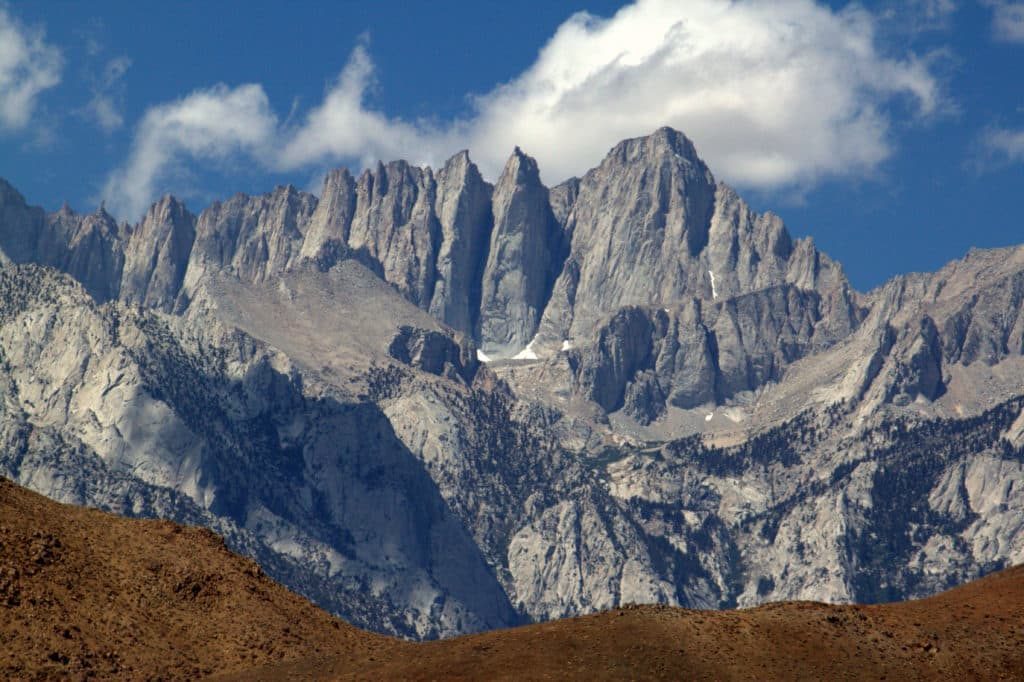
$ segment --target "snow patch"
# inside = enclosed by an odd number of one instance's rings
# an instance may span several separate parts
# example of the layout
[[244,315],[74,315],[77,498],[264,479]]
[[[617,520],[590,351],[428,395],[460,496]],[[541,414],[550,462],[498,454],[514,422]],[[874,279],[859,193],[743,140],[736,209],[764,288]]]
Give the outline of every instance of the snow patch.
[[569,339],[565,339],[562,343],[561,350],[562,352],[566,352],[572,349],[573,345]]
[[476,353],[477,361],[485,363],[491,362],[491,358],[487,355],[480,349],[476,349]]
[[513,356],[512,360],[537,360],[538,357],[533,349],[534,342],[536,341],[536,335],[522,351]]
[[712,414],[714,413],[707,413],[705,417],[705,421],[707,422],[711,421],[714,415]]
[[717,299],[718,295],[717,293],[715,276],[712,270],[708,269],[708,273],[710,277],[710,282],[712,291],[713,299]]

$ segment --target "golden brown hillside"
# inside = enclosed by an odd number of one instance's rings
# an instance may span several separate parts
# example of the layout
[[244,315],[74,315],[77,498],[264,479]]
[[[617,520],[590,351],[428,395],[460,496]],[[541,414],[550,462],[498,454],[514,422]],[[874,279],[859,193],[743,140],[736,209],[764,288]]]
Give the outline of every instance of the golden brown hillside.
[[212,532],[156,521],[127,520],[96,511],[60,505],[0,479],[0,678],[194,678],[208,674],[229,679],[867,679],[1024,679],[1024,567],[1010,569],[926,600],[875,606],[832,606],[810,603],[775,604],[744,611],[712,612],[649,606],[620,609],[596,615],[422,644],[402,642],[359,631],[330,616],[266,578],[252,562],[230,553]]
[[353,652],[364,658],[390,641],[348,626],[267,578],[253,562],[227,551],[220,538],[207,530],[183,527],[169,522],[125,519],[94,510],[58,504],[0,478],[0,679],[65,678],[131,679],[155,677],[193,679],[199,676],[331,652]]
[[798,680],[1024,680],[1024,567],[1017,567],[926,600],[877,606],[830,606],[813,603],[780,603],[743,611],[711,612],[648,606],[622,609],[602,614],[405,647],[371,664],[340,656],[328,661],[303,661],[246,673],[246,679],[466,679],[509,680],[535,679]]

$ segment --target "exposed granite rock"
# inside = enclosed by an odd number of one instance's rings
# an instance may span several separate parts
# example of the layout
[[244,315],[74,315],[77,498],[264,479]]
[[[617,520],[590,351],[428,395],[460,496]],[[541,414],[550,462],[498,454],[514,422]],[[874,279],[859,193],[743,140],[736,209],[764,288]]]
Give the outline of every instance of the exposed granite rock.
[[[665,128],[648,137],[625,141],[617,145],[599,166],[584,176],[565,229],[573,236],[569,256],[579,270],[575,285],[556,284],[556,289],[574,289],[575,295],[569,302],[554,298],[553,304],[571,304],[571,314],[550,305],[545,317],[572,317],[571,327],[561,330],[563,338],[586,338],[600,319],[626,305],[656,305],[685,298],[699,287],[710,291],[706,268],[686,268],[706,246],[715,197],[715,181],[686,137]],[[562,272],[560,281],[575,273]]]
[[348,169],[342,168],[331,171],[326,175],[318,204],[309,222],[300,251],[302,257],[318,261],[323,267],[328,268],[335,264],[346,252],[348,247],[349,233],[356,208],[356,194],[355,181]]
[[[124,246],[129,229],[127,225],[118,225],[114,218],[101,207],[95,213],[83,216],[65,210],[48,217],[49,228],[40,244],[40,256],[37,262],[55,267],[75,277],[97,301],[102,302],[117,298],[124,261]],[[66,244],[66,251],[61,253],[60,244]]]
[[240,193],[225,202],[216,202],[200,214],[196,228],[196,236],[183,284],[186,304],[191,293],[209,271],[226,271],[246,282],[261,282],[280,272],[299,257],[302,239],[317,202],[316,198],[289,185],[276,188],[272,193],[251,197]]
[[628,307],[618,311],[598,333],[594,343],[579,360],[576,376],[581,391],[609,412],[621,407],[626,386],[637,372],[653,364],[652,347],[656,331],[656,324],[665,320],[652,319],[644,310],[636,307]]
[[[436,172],[399,163],[377,166],[355,180],[345,170],[328,174],[320,200],[287,187],[260,197],[237,196],[202,213],[190,251],[187,212],[170,198],[158,203],[136,229],[116,225],[108,215],[46,214],[0,183],[0,246],[17,262],[46,262],[87,281],[89,293],[46,267],[5,265],[0,275],[0,470],[57,499],[210,525],[285,583],[362,625],[417,638],[445,635],[650,600],[704,608],[755,604],[774,599],[879,600],[921,596],[1024,557],[1020,371],[1024,357],[1024,248],[977,251],[931,275],[907,275],[863,296],[851,290],[840,268],[806,240],[792,240],[777,216],[755,214],[727,185],[716,182],[683,135],[664,129],[647,138],[624,141],[587,177],[545,190],[530,159],[518,152],[493,191],[463,152]],[[514,352],[533,339],[538,356],[477,369],[474,343],[440,322]],[[96,304],[117,294],[134,305]]]
[[97,300],[106,301],[117,297],[124,260],[124,242],[128,228],[117,223],[102,207],[90,215],[78,215],[65,204],[59,212],[48,215],[41,209],[28,206],[21,194],[5,181],[0,180],[0,246],[14,263],[38,263],[52,266],[69,273],[81,282]]
[[517,147],[494,188],[493,203],[494,224],[486,266],[483,275],[479,339],[484,352],[489,355],[514,354],[523,349],[535,334],[557,270],[561,268],[562,234],[551,208],[548,191],[541,183],[536,161],[526,155]]
[[580,183],[580,179],[574,177],[550,189],[549,194],[549,199],[552,211],[557,223],[562,226],[566,225],[570,213],[574,205],[579,193]]
[[414,304],[424,309],[429,307],[436,278],[436,264],[441,238],[441,227],[434,210],[437,186],[431,170],[415,168],[402,160],[385,165],[380,163],[360,176],[356,188],[357,198],[355,212],[349,234],[349,247],[379,263],[384,279],[393,285]]
[[892,393],[897,399],[910,400],[920,395],[930,401],[937,399],[943,390],[942,375],[942,355],[941,340],[937,329],[933,320],[926,315],[921,318],[918,332],[912,340],[905,342],[907,346],[904,362],[900,363],[897,369],[897,376],[892,387]]
[[171,311],[180,290],[196,235],[196,219],[183,204],[171,196],[167,196],[151,207],[141,222],[132,232],[125,246],[125,262],[120,287],[120,298],[127,303],[165,311]]
[[434,317],[455,329],[472,335],[477,323],[481,294],[481,280],[489,246],[492,221],[491,202],[492,187],[485,182],[466,151],[451,157],[437,175],[437,192],[435,209],[441,226],[441,241],[437,256],[436,277],[429,311]]
[[[28,206],[23,196],[5,180],[0,179],[0,247],[14,263],[34,262],[39,256],[39,243],[46,226],[46,214],[41,208]],[[65,210],[70,211],[65,205]]]
[[[779,219],[772,214],[756,215],[730,187],[716,182],[685,135],[664,128],[650,136],[622,142],[581,181],[565,226],[572,247],[543,316],[540,337],[550,347],[564,339],[589,348],[580,362],[580,386],[606,410],[620,408],[629,378],[593,393],[589,367],[618,365],[619,358],[598,358],[611,350],[603,321],[624,306],[665,307],[667,311],[685,309],[681,332],[660,332],[659,339],[668,335],[667,348],[634,368],[638,371],[654,370],[657,378],[646,376],[643,389],[631,391],[631,413],[645,414],[641,422],[661,412],[662,406],[643,404],[646,396],[669,396],[670,403],[685,408],[726,398],[780,378],[783,367],[805,353],[831,345],[854,331],[864,315],[839,266],[817,251],[809,240],[793,241]],[[654,340],[633,341],[634,346],[650,346]],[[726,310],[705,320],[707,310]],[[807,343],[812,333],[817,336],[817,344]],[[571,197],[571,185],[561,191]],[[787,340],[774,341],[780,332]]]
[[448,335],[437,331],[420,329],[405,325],[400,328],[388,347],[388,354],[397,360],[423,371],[453,379],[461,377],[468,383],[472,382],[478,362],[472,354],[464,353],[458,343]]
[[[599,327],[595,341],[578,352],[574,374],[579,390],[609,412],[622,408],[629,393],[628,412],[645,424],[663,411],[666,403],[685,409],[720,402],[773,381],[781,381],[786,367],[803,356],[829,348],[843,338],[822,318],[823,306],[819,295],[786,284],[739,296],[718,303],[695,300],[675,309],[624,308]],[[649,399],[661,402],[650,404],[643,402]]]
[[45,268],[22,266],[0,274],[0,437],[14,440],[0,452],[0,472],[58,500],[99,506],[134,515],[161,515],[223,530],[236,549],[257,557],[275,577],[350,620],[376,630],[420,638],[515,624],[519,619],[462,521],[451,512],[419,461],[399,439],[378,405],[318,382],[315,373],[296,367],[287,357],[242,332],[203,314],[181,317],[164,316],[114,303],[99,308],[72,279]]
[[634,374],[625,389],[622,402],[623,411],[632,416],[641,424],[650,424],[664,413],[669,396],[665,392],[654,370],[648,369]]

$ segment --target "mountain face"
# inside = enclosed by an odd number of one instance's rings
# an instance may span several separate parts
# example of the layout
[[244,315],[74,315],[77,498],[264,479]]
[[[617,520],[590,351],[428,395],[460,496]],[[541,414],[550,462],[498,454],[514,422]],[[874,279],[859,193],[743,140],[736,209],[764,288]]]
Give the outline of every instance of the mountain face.
[[574,377],[577,390],[610,413],[622,409],[639,421],[647,424],[663,414],[668,405],[684,409],[719,403],[783,378],[785,367],[804,356],[827,348],[842,339],[858,322],[856,311],[847,308],[839,321],[829,317],[831,312],[819,294],[786,284],[731,298],[723,303],[692,300],[677,309],[625,307],[599,326],[593,339],[579,351]]
[[537,163],[516,148],[494,189],[493,202],[494,225],[483,279],[479,337],[485,353],[510,355],[527,346],[536,329],[560,260],[562,236],[550,204],[548,190],[541,184]]
[[876,601],[921,596],[1024,559],[1024,317],[1024,248],[973,252],[935,273],[902,276],[867,294],[852,290],[840,267],[806,239],[793,240],[777,216],[756,214],[706,167],[683,134],[666,129],[618,144],[595,170],[548,189],[534,160],[517,148],[493,187],[462,151],[437,171],[396,161],[354,175],[342,169],[327,174],[320,197],[283,186],[261,196],[238,195],[193,214],[171,196],[158,201],[136,226],[120,225],[101,209],[90,216],[32,208],[5,182],[0,191],[0,473],[58,500],[210,526],[277,579],[360,626],[414,638],[437,637],[643,602],[719,607],[788,599]]
[[119,292],[120,274],[123,268],[128,227],[117,223],[102,207],[92,215],[78,215],[65,206],[55,214],[46,214],[40,209],[27,206],[19,193],[5,181],[0,180],[0,241],[7,257],[18,263],[30,262],[50,266],[68,273],[80,281],[97,301],[106,301],[116,298]]
[[125,247],[124,264],[118,296],[126,303],[164,311],[170,311],[181,288],[196,235],[196,220],[183,204],[169,195],[153,206],[130,236]]

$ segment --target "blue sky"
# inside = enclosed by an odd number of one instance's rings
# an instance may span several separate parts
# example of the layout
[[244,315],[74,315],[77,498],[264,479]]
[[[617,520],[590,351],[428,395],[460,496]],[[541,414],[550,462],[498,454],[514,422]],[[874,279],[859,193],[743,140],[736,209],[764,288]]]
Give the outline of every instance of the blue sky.
[[111,2],[0,2],[0,172],[32,202],[54,210],[65,200],[86,212],[103,199],[115,214],[134,222],[153,198],[170,191],[184,198],[193,210],[237,191],[262,192],[286,181],[314,192],[325,169],[398,157],[435,165],[465,146],[491,180],[515,144],[538,158],[545,181],[554,184],[595,164],[616,141],[671,124],[690,135],[718,178],[737,186],[758,210],[774,210],[797,236],[810,235],[845,266],[857,288],[869,289],[897,272],[934,269],[972,247],[1024,243],[1019,196],[1024,188],[1024,3],[992,0],[915,0],[858,4],[788,0],[495,3]]

